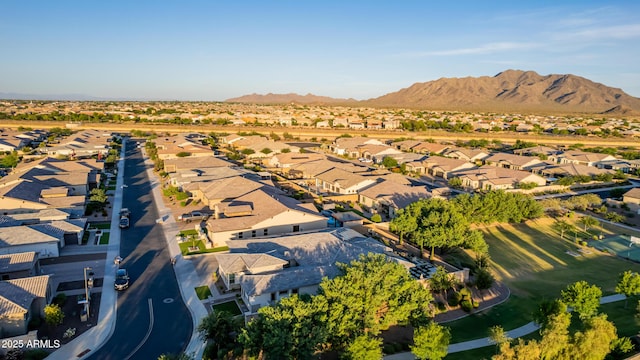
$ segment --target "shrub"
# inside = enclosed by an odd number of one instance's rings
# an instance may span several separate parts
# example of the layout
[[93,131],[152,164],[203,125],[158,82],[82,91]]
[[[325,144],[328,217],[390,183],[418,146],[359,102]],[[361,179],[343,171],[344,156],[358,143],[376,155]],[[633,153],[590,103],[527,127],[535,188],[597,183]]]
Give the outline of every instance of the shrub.
[[471,301],[469,300],[463,300],[460,304],[462,309],[466,312],[471,312],[472,308],[473,310],[473,305]]
[[372,214],[371,221],[377,223],[378,223],[382,221],[382,218],[380,214],[374,214],[373,216]]
[[438,301],[436,305],[437,305],[437,309],[440,311],[445,311],[446,309],[445,303],[441,302],[443,301]]
[[67,299],[67,297],[65,293],[60,293],[56,295],[53,300],[52,303],[62,306],[64,305]]
[[186,201],[181,201],[180,204],[181,207],[186,207]]
[[396,353],[395,352],[395,347],[392,345],[394,344],[384,344],[383,349],[383,353],[388,355]]
[[449,306],[454,307],[459,305],[461,300],[462,300],[462,296],[459,292],[455,292],[448,296],[448,302]]
[[62,324],[64,318],[64,314],[61,309],[57,304],[49,304],[44,307],[45,320],[48,325],[57,325]]
[[471,293],[469,289],[470,288],[464,287],[459,291],[460,297],[461,295],[461,300],[469,300],[471,297]]

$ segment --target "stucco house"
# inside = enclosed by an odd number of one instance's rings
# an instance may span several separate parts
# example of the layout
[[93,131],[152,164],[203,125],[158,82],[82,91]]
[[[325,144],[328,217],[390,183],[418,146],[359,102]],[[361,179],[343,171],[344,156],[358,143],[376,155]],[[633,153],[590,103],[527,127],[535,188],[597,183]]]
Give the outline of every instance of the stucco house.
[[360,203],[371,212],[381,214],[383,218],[390,219],[394,218],[398,210],[404,208],[412,203],[432,196],[425,186],[411,186],[402,184],[392,181],[383,181],[360,191],[358,195]]
[[0,281],[0,337],[8,337],[25,334],[28,330],[28,325],[31,319],[38,317],[44,318],[44,307],[52,300],[52,292],[48,275],[40,275],[31,277]]
[[537,165],[542,163],[542,161],[535,157],[518,155],[499,152],[490,155],[483,160],[485,164],[516,170],[529,170]]
[[459,159],[436,156],[432,156],[427,159],[422,161],[424,166],[424,170],[426,174],[447,179],[450,177],[450,174],[456,172],[464,170],[476,168],[474,164],[468,161],[463,159]]
[[355,194],[360,190],[377,182],[374,178],[361,175],[337,168],[334,168],[319,174],[315,177],[316,181],[316,187],[322,189],[322,191],[334,194],[340,194],[344,195],[349,194]]
[[347,263],[358,258],[361,254],[374,253],[382,253],[387,255],[391,261],[397,261],[409,268],[413,265],[393,255],[392,250],[372,239],[366,238],[349,228],[341,228],[335,230],[257,240],[243,240],[229,242],[229,254],[215,254],[219,264],[218,273],[228,289],[240,289],[242,299],[250,310],[244,316],[255,314],[260,307],[267,306],[293,294],[315,294],[323,277],[333,278],[341,272],[335,263]]
[[634,188],[630,190],[623,194],[623,202],[629,206],[630,208],[635,210],[640,213],[640,188]]
[[447,150],[443,155],[450,158],[464,160],[470,162],[475,162],[482,161],[488,157],[489,157],[489,153],[487,151],[479,149],[454,148]]
[[600,153],[593,153],[581,151],[574,150],[570,150],[556,155],[549,156],[549,159],[552,159],[561,164],[572,163],[581,165],[592,166],[596,166],[595,164],[599,162],[615,160],[616,158],[612,155]]
[[460,171],[450,176],[457,177],[462,181],[462,186],[468,189],[479,190],[496,190],[513,189],[518,188],[521,183],[534,183],[538,186],[542,186],[546,185],[546,180],[540,176],[529,172],[485,165],[480,168]]
[[36,225],[0,227],[0,254],[8,254],[26,252],[37,252],[40,258],[59,257],[59,250],[64,244],[64,231],[56,229],[50,226],[43,226],[41,223]]
[[318,211],[313,204],[304,204],[292,198],[274,193],[268,193],[263,189],[257,189],[251,192],[228,201],[220,202],[214,206],[214,216],[208,219],[206,224],[209,238],[213,246],[227,245],[231,240],[237,240],[309,231],[327,228],[327,218],[320,215]]
[[31,252],[17,253],[0,255],[0,275],[1,281],[40,275],[41,272],[38,254],[32,251]]

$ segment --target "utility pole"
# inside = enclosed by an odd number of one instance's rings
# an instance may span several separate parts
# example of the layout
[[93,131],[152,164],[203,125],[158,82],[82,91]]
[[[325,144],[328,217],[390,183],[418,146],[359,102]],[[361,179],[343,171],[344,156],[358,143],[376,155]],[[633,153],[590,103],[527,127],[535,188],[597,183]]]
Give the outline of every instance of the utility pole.
[[88,319],[90,315],[90,301],[89,294],[90,290],[93,286],[93,277],[92,277],[94,274],[91,267],[84,267],[85,292],[85,311]]

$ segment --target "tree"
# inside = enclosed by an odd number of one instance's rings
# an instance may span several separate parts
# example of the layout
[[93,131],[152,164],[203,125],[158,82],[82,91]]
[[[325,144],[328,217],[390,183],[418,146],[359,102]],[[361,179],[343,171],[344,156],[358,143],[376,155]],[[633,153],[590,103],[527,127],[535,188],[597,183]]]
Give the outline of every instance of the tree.
[[562,357],[560,355],[565,350],[570,341],[569,327],[571,323],[571,314],[564,310],[551,313],[547,318],[545,322],[545,326],[540,329],[541,338],[540,343],[541,359],[545,359],[554,360]]
[[619,280],[616,286],[615,291],[616,293],[623,294],[627,297],[625,300],[625,308],[626,310],[628,298],[635,295],[640,294],[640,274],[628,270],[619,275]]
[[61,308],[56,304],[49,304],[44,307],[45,322],[49,325],[54,326],[62,324],[64,318],[64,314]]
[[485,268],[480,268],[476,271],[475,280],[475,286],[480,290],[482,295],[482,299],[484,300],[484,290],[490,289],[494,285],[495,279],[489,270]]
[[390,226],[390,230],[399,234],[399,243],[403,245],[403,238],[405,234],[411,233],[417,229],[417,217],[415,213],[415,206],[410,206],[404,209],[400,209],[397,213],[397,216],[391,221]]
[[181,353],[176,355],[172,354],[161,354],[158,358],[158,360],[194,360],[193,356],[187,354]]
[[451,276],[446,270],[443,266],[437,265],[436,270],[429,280],[430,288],[432,291],[437,292],[441,294],[452,288],[455,284]]
[[327,303],[324,296],[293,296],[281,299],[275,306],[262,307],[258,311],[258,317],[250,322],[239,336],[239,341],[250,354],[255,356],[262,352],[270,359],[309,359],[327,339]]
[[222,350],[227,349],[229,345],[235,343],[234,334],[239,330],[240,325],[231,313],[224,311],[213,311],[204,318],[201,321],[197,329],[203,341],[212,340],[216,349],[216,355]]
[[624,221],[625,217],[615,212],[608,212],[605,214],[605,218],[610,221],[618,223]]
[[566,221],[564,220],[558,220],[553,224],[553,228],[560,232],[562,240],[564,237],[565,232],[573,231],[574,227],[574,226]]
[[574,310],[573,311],[577,312],[581,320],[588,319],[596,315],[599,307],[600,298],[602,297],[602,292],[600,288],[595,285],[591,285],[584,281],[579,281],[570,285],[566,289],[561,292],[561,300]]
[[461,177],[453,177],[449,179],[448,182],[449,187],[458,189],[462,187],[462,180],[459,178]]
[[594,227],[599,225],[599,221],[596,219],[590,216],[584,216],[578,221],[583,225],[585,233],[589,228]]
[[89,201],[99,203],[104,205],[107,202],[108,198],[104,190],[100,188],[95,188],[90,191],[90,196]]
[[431,247],[430,256],[431,260],[434,255],[434,251],[435,247],[453,247],[462,245],[472,233],[469,228],[469,223],[466,216],[462,214],[454,203],[444,200],[436,198],[432,198],[414,203],[410,205],[418,207],[420,215],[418,219],[418,228],[414,233],[414,240],[420,248],[422,253],[424,246]]
[[273,152],[271,149],[267,148],[262,148],[264,149],[260,150],[260,152],[266,155],[267,155]]
[[17,151],[12,151],[12,152],[5,156],[0,159],[0,166],[6,168],[12,168],[16,167],[20,160]]
[[382,359],[382,351],[381,347],[382,343],[382,340],[365,334],[357,337],[355,339],[352,343],[347,346],[345,353],[345,357],[352,360],[369,359]]
[[544,301],[540,304],[537,311],[533,313],[534,322],[538,324],[542,330],[547,327],[549,319],[558,314],[567,313],[567,305],[561,301],[556,299],[557,300]]
[[614,324],[607,320],[607,315],[602,314],[589,319],[586,323],[586,331],[579,332],[574,335],[574,340],[567,351],[574,359],[604,359],[611,350],[611,345],[617,338],[617,331]]
[[387,156],[383,158],[382,165],[386,167],[387,168],[393,168],[398,166],[398,163],[396,159]]
[[494,326],[489,329],[489,338],[491,342],[497,345],[497,350],[500,348],[503,343],[511,341],[511,340],[502,326],[498,325]]
[[366,334],[377,336],[381,331],[399,323],[411,322],[413,324],[419,324],[425,322],[427,318],[432,316],[432,311],[429,304],[432,300],[431,293],[411,277],[404,267],[380,254],[360,255],[358,260],[352,261],[349,265],[339,264],[342,275],[332,279],[325,279],[320,284],[320,295],[324,296],[328,304],[328,318],[326,322],[328,327],[329,342],[338,348],[343,348],[361,335]]
[[184,152],[178,152],[176,155],[176,157],[182,158],[183,157],[187,157],[191,156],[191,153],[190,152],[186,152],[182,151]]
[[410,348],[412,353],[419,359],[423,359],[438,360],[444,358],[447,354],[451,336],[449,328],[444,327],[432,321],[428,325],[416,328],[414,332],[414,344]]

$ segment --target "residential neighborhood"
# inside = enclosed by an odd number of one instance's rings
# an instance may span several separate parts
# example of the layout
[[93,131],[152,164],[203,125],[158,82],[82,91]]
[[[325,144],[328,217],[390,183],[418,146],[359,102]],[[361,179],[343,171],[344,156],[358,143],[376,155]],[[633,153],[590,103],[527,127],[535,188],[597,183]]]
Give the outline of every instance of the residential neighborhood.
[[[54,138],[45,130],[6,131],[7,138],[22,139],[8,154],[20,152],[22,156],[0,179],[0,262],[2,311],[1,336],[41,336],[35,324],[46,317],[45,308],[73,295],[73,301],[67,298],[65,308],[77,309],[63,316],[76,324],[119,324],[103,310],[102,301],[120,302],[143,285],[139,280],[149,271],[136,267],[136,249],[156,226],[166,241],[153,237],[153,252],[168,254],[165,271],[174,275],[183,297],[197,299],[182,310],[201,317],[221,307],[232,309],[248,323],[261,316],[260,308],[273,306],[292,295],[316,295],[325,280],[342,276],[341,265],[359,261],[362,256],[376,254],[398,265],[427,290],[440,267],[461,284],[473,282],[476,275],[466,264],[448,258],[444,249],[436,258],[416,243],[404,243],[394,224],[415,204],[437,198],[447,203],[463,193],[478,196],[497,191],[563,199],[574,194],[604,190],[621,194],[606,203],[623,210],[617,221],[635,227],[639,201],[636,162],[620,156],[544,145],[467,147],[461,142],[438,143],[425,141],[351,136],[341,136],[332,141],[286,140],[276,136],[233,134],[219,136],[191,133],[133,136],[127,134],[71,128]],[[479,290],[474,290],[478,309],[489,309],[504,300],[503,284],[497,282],[483,301]],[[54,359],[87,341],[81,333],[61,339],[60,349],[49,348]],[[125,290],[105,283],[127,266],[131,286]],[[435,316],[440,320],[466,313],[454,305]],[[131,227],[120,227],[120,208],[127,208]],[[188,349],[203,351],[198,335],[189,341]],[[129,256],[121,247],[134,245]],[[207,289],[204,297],[198,289]]]

